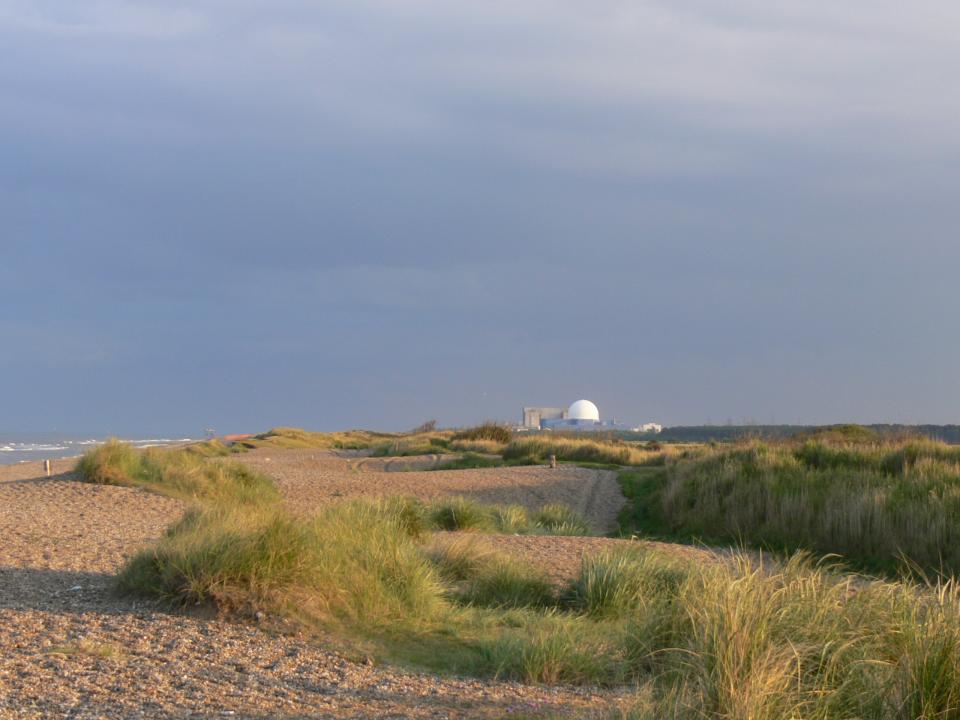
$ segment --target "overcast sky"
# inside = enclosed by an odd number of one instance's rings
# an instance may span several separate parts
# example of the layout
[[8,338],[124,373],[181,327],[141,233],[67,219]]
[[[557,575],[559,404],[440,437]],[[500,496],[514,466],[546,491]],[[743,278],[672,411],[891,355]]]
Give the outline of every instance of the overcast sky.
[[594,399],[605,418],[683,424],[712,422],[960,421],[960,235],[960,4],[946,0],[728,0],[596,1],[306,0],[0,1],[0,430],[198,434],[202,428],[252,432],[272,426],[407,428],[431,417],[451,426],[492,418],[517,419],[522,404],[564,405],[580,397]]

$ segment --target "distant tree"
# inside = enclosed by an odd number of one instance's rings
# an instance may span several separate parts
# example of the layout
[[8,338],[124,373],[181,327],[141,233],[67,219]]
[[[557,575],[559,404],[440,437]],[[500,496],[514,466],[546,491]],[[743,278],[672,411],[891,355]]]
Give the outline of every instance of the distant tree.
[[423,423],[412,430],[411,434],[427,433],[436,431],[437,426],[437,422],[434,418]]

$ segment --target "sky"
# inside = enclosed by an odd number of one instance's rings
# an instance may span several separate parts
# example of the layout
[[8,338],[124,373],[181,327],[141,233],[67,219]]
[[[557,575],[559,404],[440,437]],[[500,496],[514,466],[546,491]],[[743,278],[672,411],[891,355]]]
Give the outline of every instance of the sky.
[[960,4],[943,0],[730,0],[458,2],[454,0],[150,0],[0,0],[0,430],[123,433],[253,432],[273,427],[406,429],[433,417],[445,426],[519,417],[521,405],[565,405],[582,396],[597,402],[604,418],[627,422],[698,423],[960,422],[960,334],[957,330],[960,205]]

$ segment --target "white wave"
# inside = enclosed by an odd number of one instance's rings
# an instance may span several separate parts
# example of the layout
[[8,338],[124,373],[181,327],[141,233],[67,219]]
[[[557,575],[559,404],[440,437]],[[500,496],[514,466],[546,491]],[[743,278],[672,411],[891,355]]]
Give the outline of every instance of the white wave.
[[1,450],[5,452],[55,452],[69,449],[68,445],[37,444],[21,443],[15,443],[12,445],[6,445]]

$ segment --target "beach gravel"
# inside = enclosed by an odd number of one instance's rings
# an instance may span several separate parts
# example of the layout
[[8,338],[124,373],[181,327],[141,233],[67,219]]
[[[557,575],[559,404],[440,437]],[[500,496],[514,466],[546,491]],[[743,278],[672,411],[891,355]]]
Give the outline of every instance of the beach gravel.
[[[310,718],[475,718],[537,715],[603,717],[619,694],[592,688],[530,686],[509,682],[447,677],[380,666],[360,654],[284,629],[282,623],[237,622],[203,612],[179,612],[116,593],[114,575],[127,556],[156,540],[184,510],[183,503],[136,489],[82,484],[71,472],[73,461],[54,461],[54,478],[43,477],[40,462],[0,467],[0,687],[0,719],[29,718]],[[597,471],[517,469],[506,471],[465,471],[475,482],[446,473],[365,473],[340,463],[342,477],[312,473],[310,454],[293,454],[288,464],[273,455],[252,456],[253,463],[297,470],[274,473],[289,501],[319,504],[347,495],[390,494],[400,488],[428,498],[455,491],[481,500],[533,504],[558,500],[568,501],[600,525],[610,522],[619,501],[609,495]],[[557,481],[558,497],[550,496],[547,479]],[[571,545],[565,556],[575,563],[578,551]],[[387,476],[409,476],[394,485]],[[553,539],[565,545],[577,539]]]

